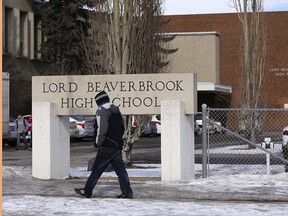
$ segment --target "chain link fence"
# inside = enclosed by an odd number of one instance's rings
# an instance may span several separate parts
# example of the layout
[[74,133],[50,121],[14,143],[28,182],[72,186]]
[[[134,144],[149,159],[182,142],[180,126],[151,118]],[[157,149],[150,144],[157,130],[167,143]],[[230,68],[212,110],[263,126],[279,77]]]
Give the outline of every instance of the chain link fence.
[[202,177],[217,175],[250,174],[277,174],[285,171],[285,167],[288,168],[288,153],[285,154],[285,145],[288,139],[288,127],[286,133],[284,128],[288,126],[288,110],[282,109],[216,109],[208,108],[202,110],[203,120],[206,119],[202,129],[203,145],[203,152]]

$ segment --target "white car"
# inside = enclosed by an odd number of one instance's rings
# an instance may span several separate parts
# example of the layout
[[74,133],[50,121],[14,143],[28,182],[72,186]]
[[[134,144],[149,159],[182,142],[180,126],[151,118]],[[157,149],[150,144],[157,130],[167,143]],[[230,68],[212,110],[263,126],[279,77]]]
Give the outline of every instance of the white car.
[[75,121],[70,121],[69,127],[70,129],[70,139],[78,138],[79,136],[79,130],[77,129],[77,125]]
[[157,134],[161,134],[161,116],[159,115],[153,115],[151,121],[152,124],[153,122],[156,126],[156,130],[157,128],[156,132]]
[[[212,119],[209,119],[210,124],[209,122],[207,125],[207,129],[209,133],[221,133],[222,131],[221,127],[218,127],[218,125],[221,126],[221,122],[216,121]],[[202,121],[202,113],[199,113],[195,115],[195,117],[196,127],[200,128],[199,134],[200,133],[202,133],[202,124],[203,126]],[[208,117],[207,118],[208,120]]]
[[76,122],[78,131],[79,131],[78,137],[74,137],[77,138],[81,138],[79,139],[86,138],[93,138],[94,132],[93,120],[87,120],[83,118],[85,117],[79,116],[70,116],[70,122]]
[[282,138],[283,146],[286,146],[288,143],[288,126],[287,126],[283,129],[282,134]]
[[[145,135],[152,135],[159,134],[157,135],[161,134],[161,115],[153,115],[150,122],[148,124],[145,128]],[[198,134],[200,130],[199,124],[198,126],[196,122],[194,122],[194,134],[197,135],[198,135]]]

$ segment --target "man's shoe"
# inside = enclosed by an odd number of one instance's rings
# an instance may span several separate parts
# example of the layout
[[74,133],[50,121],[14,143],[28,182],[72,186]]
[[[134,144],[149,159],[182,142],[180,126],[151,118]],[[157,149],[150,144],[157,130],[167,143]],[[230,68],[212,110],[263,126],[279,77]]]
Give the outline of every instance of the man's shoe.
[[18,147],[14,149],[17,151],[20,149]]
[[133,193],[129,194],[125,194],[123,193],[121,194],[116,196],[117,198],[122,199],[133,199]]
[[30,151],[32,151],[32,148],[26,148]]
[[74,188],[74,191],[81,196],[85,197],[85,195],[84,188]]

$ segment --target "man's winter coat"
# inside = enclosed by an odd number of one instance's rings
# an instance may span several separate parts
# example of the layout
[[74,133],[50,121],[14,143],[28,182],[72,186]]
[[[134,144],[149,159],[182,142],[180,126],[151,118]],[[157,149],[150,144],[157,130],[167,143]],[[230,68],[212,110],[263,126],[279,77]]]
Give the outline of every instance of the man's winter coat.
[[106,103],[99,107],[99,108],[96,113],[96,135],[95,144],[99,147],[109,147],[113,148],[122,149],[123,145],[123,141],[124,127],[124,121],[122,117],[122,115],[118,107],[111,103]]

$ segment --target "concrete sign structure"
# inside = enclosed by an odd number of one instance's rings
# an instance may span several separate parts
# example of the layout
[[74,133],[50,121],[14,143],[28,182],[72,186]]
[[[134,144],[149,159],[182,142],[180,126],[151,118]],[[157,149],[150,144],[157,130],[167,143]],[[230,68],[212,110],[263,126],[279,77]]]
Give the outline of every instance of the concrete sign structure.
[[168,101],[162,101],[161,106],[161,179],[164,181],[189,180],[194,178],[195,173],[194,162],[194,119],[194,115],[185,115],[185,103],[181,101],[170,100]]
[[120,106],[122,114],[160,114],[160,102],[167,99],[185,101],[185,114],[194,114],[197,110],[197,86],[195,78],[196,74],[188,73],[178,74],[148,74],[126,75],[93,75],[57,76],[38,76],[32,78],[32,97],[34,102],[49,102],[58,104],[58,115],[93,115],[97,107],[94,100],[95,95],[102,90],[106,91],[114,104]]
[[61,179],[69,176],[70,160],[69,119],[67,115],[93,115],[97,108],[94,98],[97,93],[103,90],[107,92],[114,104],[119,106],[123,114],[161,114],[162,125],[161,148],[162,180],[167,181],[182,180],[186,180],[194,178],[194,120],[193,116],[197,111],[197,91],[196,74],[188,73],[178,74],[148,74],[126,75],[109,75],[61,76],[40,76],[32,78],[32,96],[33,138],[32,167],[32,175],[37,178],[44,179]]

